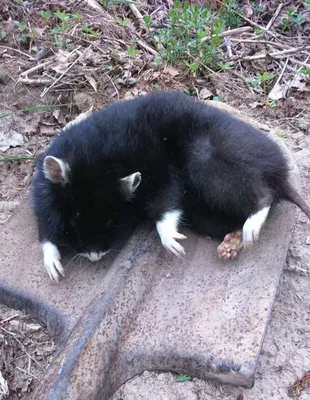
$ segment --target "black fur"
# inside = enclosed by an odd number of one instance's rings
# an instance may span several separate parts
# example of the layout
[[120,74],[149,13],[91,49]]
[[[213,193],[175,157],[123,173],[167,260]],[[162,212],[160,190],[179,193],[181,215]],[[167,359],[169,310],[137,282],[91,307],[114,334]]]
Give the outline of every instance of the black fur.
[[[39,225],[40,240],[48,240],[57,245],[70,246],[80,252],[108,250],[119,235],[135,226],[143,219],[158,221],[166,210],[179,209],[184,211],[184,221],[195,230],[208,236],[222,238],[228,233],[242,226],[250,215],[265,206],[288,198],[288,168],[282,152],[276,144],[260,131],[214,108],[197,101],[184,94],[173,92],[157,92],[146,96],[113,104],[104,110],[95,113],[85,120],[69,128],[56,137],[44,156],[52,155],[65,161],[70,165],[69,182],[65,185],[52,183],[43,176],[43,158],[38,159],[38,170],[33,183],[34,206]],[[142,181],[133,198],[128,200],[120,189],[119,179],[138,171],[142,173]]]

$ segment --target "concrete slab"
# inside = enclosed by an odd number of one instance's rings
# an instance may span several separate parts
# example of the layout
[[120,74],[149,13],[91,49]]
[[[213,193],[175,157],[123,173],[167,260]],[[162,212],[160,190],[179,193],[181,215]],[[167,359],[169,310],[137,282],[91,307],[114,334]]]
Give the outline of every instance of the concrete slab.
[[[295,217],[294,207],[285,203],[274,208],[264,229],[259,243],[250,251],[242,252],[239,258],[232,262],[219,262],[216,252],[217,242],[186,232],[188,240],[184,242],[187,254],[186,258],[179,260],[167,254],[162,248],[153,227],[145,226],[135,232],[115,259],[109,259],[94,265],[86,260],[77,264],[70,263],[65,280],[58,285],[52,284],[43,270],[41,250],[38,244],[35,221],[29,204],[26,200],[0,232],[0,302],[30,312],[44,322],[57,340],[59,350],[55,359],[34,395],[33,399],[106,399],[122,384],[132,377],[146,370],[162,370],[180,372],[206,379],[213,379],[250,388],[254,383],[255,370],[274,298],[290,240]],[[292,169],[292,179],[297,178],[296,169]]]

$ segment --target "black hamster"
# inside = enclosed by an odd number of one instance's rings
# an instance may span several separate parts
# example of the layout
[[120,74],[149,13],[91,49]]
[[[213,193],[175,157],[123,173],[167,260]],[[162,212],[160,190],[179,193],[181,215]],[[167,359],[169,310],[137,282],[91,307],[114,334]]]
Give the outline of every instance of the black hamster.
[[51,279],[57,281],[64,274],[59,247],[68,246],[93,261],[97,261],[107,254],[118,237],[144,220],[154,221],[163,246],[176,255],[184,254],[184,249],[178,241],[187,238],[178,231],[180,222],[184,222],[194,230],[208,236],[222,239],[226,234],[242,230],[242,238],[245,248],[257,240],[262,226],[266,219],[271,205],[281,200],[288,200],[298,205],[310,217],[309,207],[289,185],[287,162],[279,146],[257,129],[217,109],[177,92],[155,92],[144,96],[118,102],[68,126],[53,140],[49,148],[38,161],[37,170],[33,183],[33,201],[44,258],[44,265]]

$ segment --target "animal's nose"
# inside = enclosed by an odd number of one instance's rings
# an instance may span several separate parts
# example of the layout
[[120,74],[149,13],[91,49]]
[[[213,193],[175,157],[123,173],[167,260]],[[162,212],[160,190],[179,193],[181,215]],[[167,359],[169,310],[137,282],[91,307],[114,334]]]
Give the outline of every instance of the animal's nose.
[[88,257],[90,261],[95,262],[100,260],[102,256],[102,253],[98,252],[90,252],[92,253],[87,253],[87,257]]
[[105,252],[91,252],[84,254],[90,261],[94,262],[98,261],[109,252],[109,250]]

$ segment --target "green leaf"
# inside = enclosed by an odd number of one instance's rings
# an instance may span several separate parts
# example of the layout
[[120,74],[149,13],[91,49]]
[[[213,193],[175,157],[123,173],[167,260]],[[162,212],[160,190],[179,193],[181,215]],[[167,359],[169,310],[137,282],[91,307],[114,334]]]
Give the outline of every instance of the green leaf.
[[181,375],[176,376],[176,382],[185,382],[192,381],[193,378],[191,376],[183,374],[179,374]]

